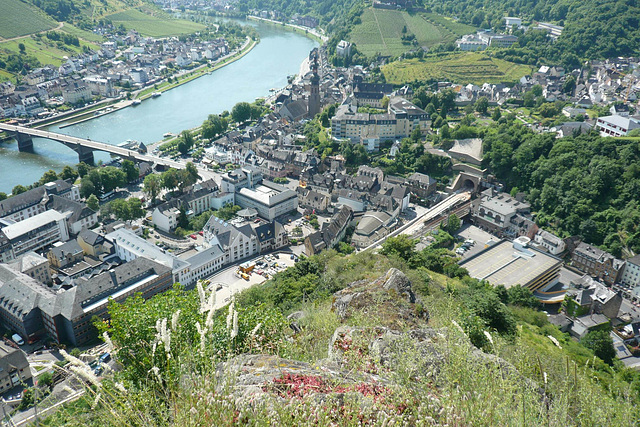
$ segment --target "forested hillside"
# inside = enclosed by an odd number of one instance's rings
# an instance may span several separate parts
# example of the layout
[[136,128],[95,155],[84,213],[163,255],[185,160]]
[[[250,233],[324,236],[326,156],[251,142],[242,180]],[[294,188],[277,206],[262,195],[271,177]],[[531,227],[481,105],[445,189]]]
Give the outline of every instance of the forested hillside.
[[238,2],[237,6],[241,11],[260,10],[278,11],[285,15],[285,17],[290,17],[296,14],[313,16],[319,19],[320,25],[324,28],[330,31],[336,27],[335,24],[345,18],[353,8],[357,6],[362,11],[364,1],[360,0],[265,0],[242,0]]
[[592,59],[635,55],[640,47],[640,3],[634,0],[511,0],[504,1],[494,0],[424,0],[425,6],[433,12],[456,17],[462,22],[482,28],[504,28],[504,16],[522,17],[525,23],[535,21],[550,21],[564,26],[564,32],[556,43],[540,45],[524,40],[527,46],[514,52],[511,59],[528,55],[531,60],[539,58],[558,60],[569,58],[574,66],[580,64],[570,55],[575,55],[580,59]]
[[485,146],[485,161],[498,178],[515,191],[524,191],[528,193],[528,199],[538,212],[537,220],[538,224],[554,229],[564,236],[581,235],[589,242],[602,246],[618,257],[628,248],[635,253],[640,252],[640,207],[637,202],[640,191],[640,143],[636,138],[622,139],[602,138],[596,133],[556,140],[554,133],[536,134],[520,124],[502,119],[503,123],[488,130],[484,136]]

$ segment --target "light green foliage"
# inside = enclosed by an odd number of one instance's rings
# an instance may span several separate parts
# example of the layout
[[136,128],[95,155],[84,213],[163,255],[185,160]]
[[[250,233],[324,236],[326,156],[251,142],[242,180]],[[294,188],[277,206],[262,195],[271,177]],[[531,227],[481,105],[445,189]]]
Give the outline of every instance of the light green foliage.
[[88,207],[94,211],[98,212],[99,208],[99,201],[95,194],[91,194],[87,199],[86,202]]
[[151,14],[146,14],[134,9],[125,11],[106,16],[115,26],[122,25],[127,29],[133,29],[138,31],[145,36],[156,37],[161,37],[174,36],[193,33],[205,29],[204,25],[184,20],[152,16]]
[[409,59],[392,62],[381,67],[387,82],[398,85],[413,81],[447,80],[462,84],[472,83],[476,84],[510,82],[515,82],[532,71],[531,67],[488,56],[486,53],[468,52],[439,54],[429,55],[422,59]]
[[[437,26],[429,22],[419,15],[411,15],[404,11],[399,11],[370,8],[365,10],[361,17],[362,22],[356,25],[351,31],[350,38],[356,45],[359,51],[368,56],[379,54],[386,56],[397,56],[416,47],[412,43],[403,42],[403,36],[414,35],[418,46],[432,46],[443,41],[444,36]],[[403,28],[407,28],[407,34],[402,33]]]
[[[123,304],[109,302],[110,327],[101,321],[95,325],[102,331],[108,333],[118,350],[117,358],[125,367],[123,375],[128,381],[140,385],[156,382],[160,376],[168,387],[176,386],[184,363],[188,363],[192,374],[209,371],[214,361],[223,361],[231,355],[255,350],[285,355],[287,346],[283,338],[287,325],[284,317],[278,311],[263,306],[239,307],[236,314],[231,313],[231,326],[226,322],[230,308],[224,309],[225,314],[213,315],[208,321],[209,309],[203,310],[211,301],[210,292],[205,290],[201,297],[197,291],[185,291],[178,284],[174,289],[146,301],[139,296],[130,298]],[[197,324],[202,328],[207,328],[203,343]],[[158,368],[158,375],[153,373],[153,367]]]
[[590,331],[582,340],[582,344],[593,351],[595,355],[601,359],[606,363],[611,365],[616,356],[616,352],[613,343],[609,330],[596,330],[594,331]]
[[31,34],[53,28],[56,24],[55,21],[37,10],[26,3],[19,0],[0,0],[0,38],[9,38]]
[[146,176],[143,183],[143,190],[152,202],[155,200],[162,188],[162,177],[158,174],[153,173]]

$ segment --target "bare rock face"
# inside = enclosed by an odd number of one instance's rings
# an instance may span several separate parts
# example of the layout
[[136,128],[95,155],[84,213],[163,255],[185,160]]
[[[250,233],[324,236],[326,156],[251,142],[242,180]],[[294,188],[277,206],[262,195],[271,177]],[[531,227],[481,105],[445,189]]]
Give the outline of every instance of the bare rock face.
[[352,283],[346,288],[334,294],[333,309],[342,321],[346,321],[357,311],[375,316],[381,320],[382,326],[387,326],[396,329],[404,329],[408,327],[424,326],[429,317],[428,311],[424,307],[419,297],[413,292],[411,283],[407,276],[398,269],[392,268],[383,276],[373,281],[360,281]]

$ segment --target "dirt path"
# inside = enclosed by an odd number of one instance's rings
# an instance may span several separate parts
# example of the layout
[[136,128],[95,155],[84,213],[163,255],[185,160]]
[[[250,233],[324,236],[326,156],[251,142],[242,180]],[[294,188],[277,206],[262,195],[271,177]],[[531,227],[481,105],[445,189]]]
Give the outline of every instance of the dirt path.
[[4,39],[0,39],[0,43],[22,39],[29,37],[35,34],[42,34],[51,31],[59,30],[63,28],[64,24],[64,22],[60,22],[56,28],[53,28],[34,33],[22,36],[13,37],[13,38]]

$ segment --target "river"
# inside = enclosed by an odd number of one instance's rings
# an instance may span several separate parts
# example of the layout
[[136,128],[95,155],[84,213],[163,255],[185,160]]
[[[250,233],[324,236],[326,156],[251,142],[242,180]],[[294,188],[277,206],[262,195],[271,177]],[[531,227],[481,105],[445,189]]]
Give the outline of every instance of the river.
[[[253,21],[234,21],[246,25],[254,26],[260,34],[260,43],[250,52],[238,61],[188,83],[166,92],[160,97],[144,101],[141,105],[124,109],[86,122],[60,129],[54,125],[48,130],[111,144],[118,144],[129,139],[136,140],[149,144],[161,140],[165,132],[178,133],[182,130],[199,126],[209,114],[218,114],[233,107],[238,102],[245,101],[250,102],[261,96],[268,96],[270,88],[279,88],[287,85],[287,76],[298,73],[302,62],[312,49],[318,45],[315,41],[297,33],[275,26]],[[9,193],[16,184],[29,185],[37,181],[49,168],[59,172],[64,166],[77,164],[78,158],[74,151],[57,142],[34,138],[34,153],[19,153],[15,140],[0,144],[0,191]],[[95,161],[111,159],[107,153],[94,152]]]

